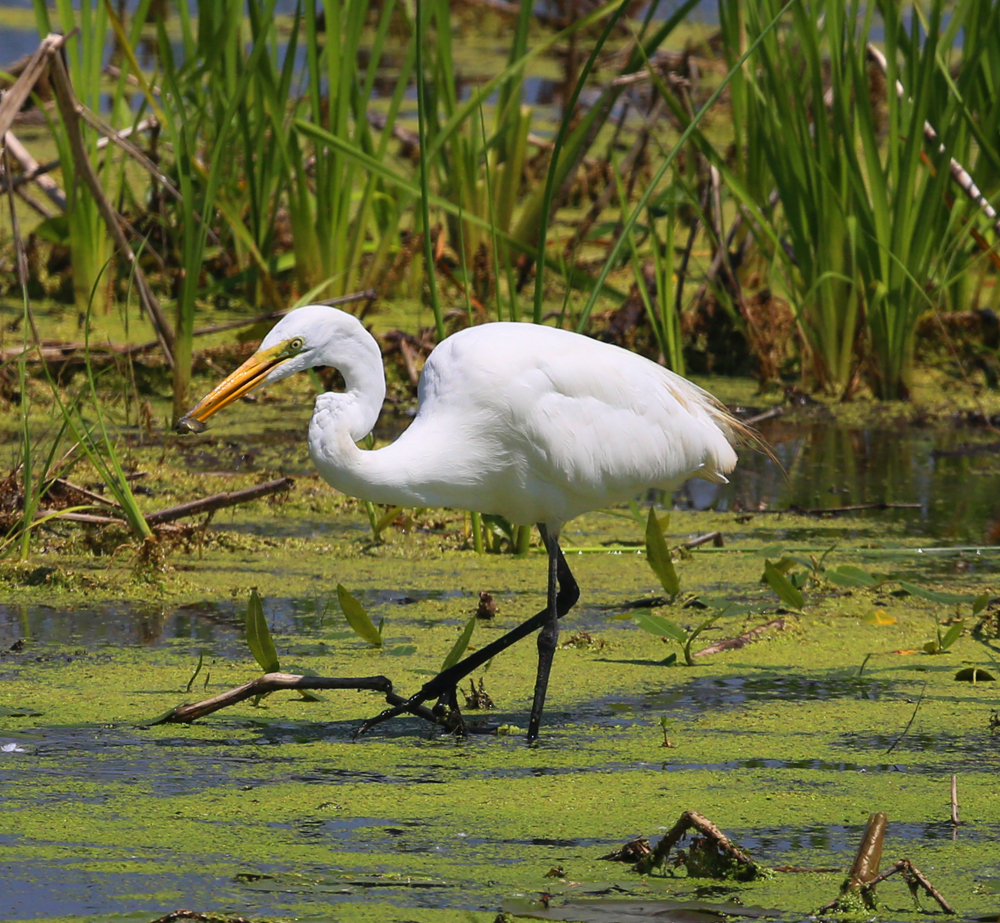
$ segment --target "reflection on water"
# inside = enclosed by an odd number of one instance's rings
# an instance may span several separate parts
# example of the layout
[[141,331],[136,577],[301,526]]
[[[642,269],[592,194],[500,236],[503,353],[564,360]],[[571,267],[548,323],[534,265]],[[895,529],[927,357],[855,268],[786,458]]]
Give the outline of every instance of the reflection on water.
[[896,524],[910,534],[925,535],[941,544],[995,543],[1000,519],[1000,470],[995,449],[990,448],[979,430],[927,430],[916,428],[850,428],[831,423],[793,424],[777,421],[762,426],[762,432],[783,467],[785,475],[766,457],[745,450],[728,486],[693,479],[679,491],[674,501],[680,508],[735,510],[825,509],[871,504],[908,504],[915,508],[862,511],[851,513],[878,523]]
[[[56,607],[33,604],[18,605],[0,604],[0,651],[7,650],[18,641],[32,641],[58,645],[75,646],[90,650],[106,647],[144,646],[173,641],[190,641],[193,649],[210,646],[215,655],[245,656],[244,628],[247,602],[242,599],[166,607],[145,604],[99,603],[82,606]],[[269,624],[276,637],[288,636],[300,639],[320,639],[347,626],[335,601],[321,595],[312,599],[267,598],[266,609]],[[459,590],[410,590],[404,593],[396,589],[369,589],[355,594],[376,621],[385,616],[388,622],[401,621],[400,608],[427,599],[435,600],[468,595],[472,606],[472,594]]]

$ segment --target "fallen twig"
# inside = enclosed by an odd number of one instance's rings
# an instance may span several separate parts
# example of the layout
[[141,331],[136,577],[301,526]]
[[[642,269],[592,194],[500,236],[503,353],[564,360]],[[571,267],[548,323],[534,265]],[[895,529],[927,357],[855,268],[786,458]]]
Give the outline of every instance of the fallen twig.
[[766,411],[756,415],[741,422],[748,426],[754,426],[762,422],[782,416],[784,412],[782,405],[778,405]]
[[811,516],[820,516],[862,511],[875,511],[895,509],[922,509],[922,505],[918,503],[894,503],[880,502],[878,503],[858,504],[826,508],[802,508],[794,504],[782,509],[765,509],[740,511],[755,514],[793,514]]
[[697,537],[682,544],[680,547],[687,549],[693,549],[709,542],[715,547],[724,547],[724,539],[721,531],[713,531]]
[[[19,178],[11,177],[10,182],[16,192],[19,186],[18,179],[25,183],[28,177],[34,180],[51,201],[63,211],[67,208],[66,196],[55,181],[48,175],[47,171],[51,164],[45,164],[46,170],[42,168],[11,131],[7,131],[4,137],[4,142],[11,155],[19,162],[24,173]],[[7,177],[0,185],[2,191],[6,191]]]
[[262,497],[289,490],[294,484],[294,478],[284,477],[246,489],[216,494],[208,497],[171,507],[146,515],[146,521],[151,525],[164,523],[252,501]]
[[891,868],[861,887],[864,892],[871,892],[877,884],[885,880],[894,874],[900,873],[912,891],[916,891],[918,887],[922,887],[927,895],[933,898],[945,913],[955,914],[956,910],[947,902],[943,896],[908,858],[903,858],[895,863]]
[[736,637],[721,640],[693,653],[693,657],[709,656],[728,650],[739,649],[756,640],[769,630],[783,630],[786,626],[785,619],[777,618],[747,631]]
[[886,754],[891,753],[907,734],[914,721],[918,711],[922,703],[926,689],[927,682],[925,681],[920,694],[915,704],[913,712],[909,720],[901,733],[886,751]]
[[187,703],[177,706],[150,724],[177,723],[189,723],[214,712],[254,697],[279,690],[299,690],[344,689],[369,690],[388,694],[392,693],[392,683],[387,677],[380,675],[356,678],[332,678],[275,672],[265,674],[244,684],[197,703]]

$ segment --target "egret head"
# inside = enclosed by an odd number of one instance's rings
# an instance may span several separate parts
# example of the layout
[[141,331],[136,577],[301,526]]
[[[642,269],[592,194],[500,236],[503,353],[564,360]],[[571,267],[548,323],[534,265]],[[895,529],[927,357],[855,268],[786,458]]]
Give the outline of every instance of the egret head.
[[265,337],[257,351],[245,362],[221,382],[177,423],[177,432],[198,433],[204,431],[207,418],[265,383],[274,382],[310,367],[327,364],[324,358],[344,319],[348,318],[356,324],[356,319],[336,309],[321,305],[310,305],[291,312],[281,319]]

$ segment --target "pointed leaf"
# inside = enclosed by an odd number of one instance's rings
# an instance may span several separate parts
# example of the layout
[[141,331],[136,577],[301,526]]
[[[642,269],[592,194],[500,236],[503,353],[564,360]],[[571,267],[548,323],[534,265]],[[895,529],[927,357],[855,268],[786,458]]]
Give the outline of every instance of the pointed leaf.
[[959,620],[952,625],[941,639],[940,646],[942,650],[947,650],[961,635],[965,626],[964,620]]
[[338,601],[348,623],[358,636],[376,648],[382,648],[383,641],[380,631],[375,627],[363,606],[342,584],[337,584],[337,591]]
[[687,639],[687,632],[672,621],[645,611],[634,616],[633,621],[642,629],[654,635],[669,638],[684,643]]
[[802,609],[804,605],[804,598],[801,592],[785,577],[779,571],[771,561],[765,561],[764,579],[771,587],[782,601],[794,609]]
[[397,519],[399,515],[404,509],[402,506],[394,506],[387,510],[372,528],[376,539],[380,538],[382,532]]
[[442,672],[448,669],[459,661],[465,652],[468,646],[474,631],[476,623],[476,616],[472,616],[468,621],[461,634],[446,657],[441,668]]
[[850,587],[876,587],[880,582],[877,578],[860,568],[849,565],[842,565],[839,567],[825,572],[826,579],[835,585]]
[[663,536],[662,527],[656,517],[655,512],[651,507],[649,511],[645,533],[647,557],[648,563],[660,581],[663,588],[671,599],[676,597],[680,589],[679,579],[671,559],[670,553]]
[[985,609],[990,600],[990,593],[984,593],[973,599],[972,608],[973,615],[977,615]]
[[949,594],[931,590],[903,581],[898,581],[900,587],[910,594],[929,601],[945,605],[967,603],[973,603],[973,597],[965,595]]
[[246,619],[246,636],[248,645],[252,654],[265,673],[275,672],[280,669],[275,646],[263,612],[262,602],[256,590],[251,590]]

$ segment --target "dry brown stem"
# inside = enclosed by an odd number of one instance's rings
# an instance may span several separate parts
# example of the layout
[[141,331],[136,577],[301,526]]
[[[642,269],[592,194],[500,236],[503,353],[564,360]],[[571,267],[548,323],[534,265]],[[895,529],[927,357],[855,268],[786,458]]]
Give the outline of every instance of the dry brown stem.
[[294,478],[284,477],[246,489],[221,493],[197,500],[171,507],[146,515],[146,520],[151,526],[209,512],[258,499],[262,497],[290,490],[294,483]]
[[747,631],[737,637],[720,640],[692,654],[693,657],[709,656],[724,651],[742,648],[756,640],[769,630],[784,630],[786,622],[781,618],[777,618]]
[[265,674],[239,686],[197,703],[186,703],[176,707],[152,723],[188,723],[222,709],[257,696],[280,690],[299,690],[344,689],[367,690],[391,694],[393,685],[388,678],[380,675],[355,678],[332,678],[275,672]]
[[87,154],[81,127],[81,112],[83,108],[77,99],[64,61],[51,40],[62,37],[50,35],[42,42],[42,47],[51,46],[48,56],[53,87],[73,155],[75,169],[79,178],[88,186],[106,226],[120,253],[132,269],[143,308],[149,317],[168,363],[173,366],[173,333],[126,237],[122,227],[122,222],[107,198]]
[[661,866],[666,860],[672,848],[691,830],[696,830],[711,840],[721,852],[738,863],[747,867],[758,868],[757,864],[743,851],[731,843],[718,827],[700,813],[693,811],[684,811],[671,829],[663,836],[654,849],[634,865],[634,870],[645,875],[654,868]]

